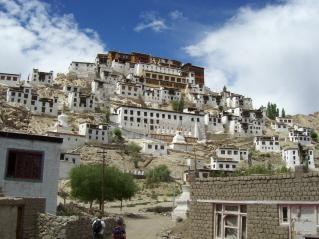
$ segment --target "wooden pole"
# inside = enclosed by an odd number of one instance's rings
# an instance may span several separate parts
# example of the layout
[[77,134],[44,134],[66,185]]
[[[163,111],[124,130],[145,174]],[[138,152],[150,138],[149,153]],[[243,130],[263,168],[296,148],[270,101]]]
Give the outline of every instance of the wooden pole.
[[105,186],[105,172],[106,156],[107,153],[104,147],[102,152],[99,152],[97,153],[102,154],[103,163],[102,164],[102,172],[101,189],[101,208],[102,214],[104,217],[104,208],[105,192],[104,190]]

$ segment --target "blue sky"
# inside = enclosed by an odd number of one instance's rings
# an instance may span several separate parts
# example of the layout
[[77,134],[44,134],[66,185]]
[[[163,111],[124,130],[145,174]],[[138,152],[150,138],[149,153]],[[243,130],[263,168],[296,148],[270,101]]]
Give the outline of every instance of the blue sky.
[[[82,0],[49,0],[45,2],[50,4],[53,11],[59,14],[73,14],[80,27],[94,29],[99,35],[107,50],[117,50],[127,52],[136,51],[143,52],[158,56],[176,58],[183,61],[199,61],[185,54],[184,47],[202,38],[206,32],[219,27],[231,18],[236,12],[241,7],[249,6],[253,8],[261,8],[268,4],[279,1],[261,0],[201,0],[197,1],[191,0],[133,0],[119,1],[109,0],[105,1],[97,0],[92,0],[88,1]],[[138,31],[134,30],[138,24],[147,23],[154,19],[159,20],[164,22],[166,27],[157,31],[151,28]],[[150,14],[152,19],[146,19]]]

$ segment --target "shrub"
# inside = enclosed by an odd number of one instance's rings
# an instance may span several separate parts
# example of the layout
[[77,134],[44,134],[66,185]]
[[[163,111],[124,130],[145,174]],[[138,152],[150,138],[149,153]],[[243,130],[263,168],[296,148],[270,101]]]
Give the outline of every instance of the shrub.
[[162,182],[167,182],[171,181],[170,172],[170,171],[166,165],[160,165],[151,170],[146,173],[146,183],[149,184],[157,183]]

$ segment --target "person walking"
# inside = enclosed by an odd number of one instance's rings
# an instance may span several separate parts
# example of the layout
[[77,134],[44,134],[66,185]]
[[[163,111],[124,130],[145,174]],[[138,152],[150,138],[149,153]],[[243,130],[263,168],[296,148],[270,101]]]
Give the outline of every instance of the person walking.
[[120,216],[116,221],[116,227],[112,229],[112,239],[126,239],[126,233],[124,225],[124,222],[122,218]]
[[93,239],[103,239],[104,237],[104,230],[106,226],[104,221],[102,220],[102,216],[103,215],[99,214],[96,220],[93,221],[92,226],[93,235]]

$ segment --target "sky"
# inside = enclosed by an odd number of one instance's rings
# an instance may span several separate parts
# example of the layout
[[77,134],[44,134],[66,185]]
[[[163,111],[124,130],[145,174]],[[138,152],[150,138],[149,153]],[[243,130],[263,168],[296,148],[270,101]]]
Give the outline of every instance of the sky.
[[21,73],[24,79],[33,68],[47,71],[66,72],[69,64],[72,60],[93,62],[97,53],[112,50],[127,52],[141,52],[188,62],[205,67],[205,84],[213,90],[221,90],[225,84],[231,90],[254,99],[254,107],[265,105],[270,101],[286,109],[289,114],[303,113],[308,114],[319,110],[319,100],[316,98],[319,92],[319,38],[319,0],[313,0],[186,0],[128,0],[124,1],[76,0],[0,0],[0,72]]

